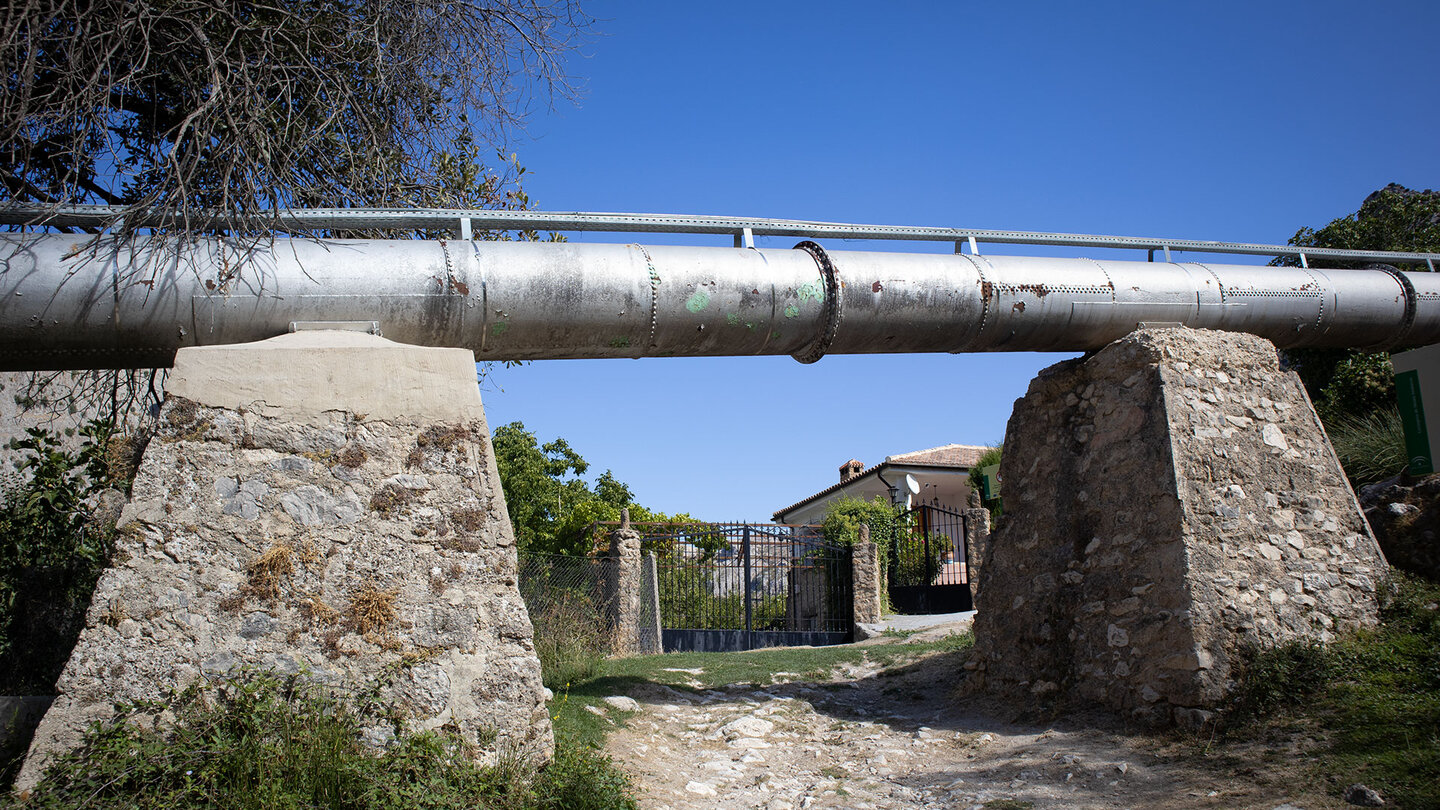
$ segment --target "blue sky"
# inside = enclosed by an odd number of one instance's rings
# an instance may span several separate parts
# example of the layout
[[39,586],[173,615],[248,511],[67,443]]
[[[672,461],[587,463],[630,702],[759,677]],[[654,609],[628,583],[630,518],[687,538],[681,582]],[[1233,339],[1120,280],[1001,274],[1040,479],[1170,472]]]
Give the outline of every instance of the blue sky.
[[[528,170],[526,188],[541,209],[710,214],[912,225],[1058,231],[1282,243],[1301,226],[1319,226],[1357,209],[1367,194],[1391,181],[1422,189],[1440,186],[1440,86],[1433,58],[1440,4],[1432,2],[1250,2],[766,3],[592,2],[599,33],[569,65],[584,87],[578,104],[538,110],[513,147]],[[839,464],[955,442],[985,444],[1001,439],[1014,402],[1038,370],[1068,354],[828,356],[810,367],[784,357],[553,361],[497,371],[484,394],[492,427],[520,419],[544,441],[562,435],[599,471],[609,468],[649,507],[715,520],[768,519],[771,512],[835,482]],[[949,251],[948,245],[831,242],[838,249]],[[726,245],[728,237],[655,238],[647,241]],[[1016,248],[989,251],[1079,256],[1079,251]],[[634,236],[571,235],[579,241],[635,241]],[[789,249],[794,239],[772,239],[759,245]]]

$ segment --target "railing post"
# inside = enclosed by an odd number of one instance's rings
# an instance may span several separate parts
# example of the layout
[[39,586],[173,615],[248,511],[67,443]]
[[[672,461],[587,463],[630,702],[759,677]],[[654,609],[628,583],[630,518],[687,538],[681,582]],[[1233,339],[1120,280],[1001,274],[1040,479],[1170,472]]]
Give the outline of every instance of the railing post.
[[742,545],[745,598],[744,612],[745,616],[746,649],[753,649],[752,602],[751,559],[751,540],[750,527],[748,523],[743,525]]

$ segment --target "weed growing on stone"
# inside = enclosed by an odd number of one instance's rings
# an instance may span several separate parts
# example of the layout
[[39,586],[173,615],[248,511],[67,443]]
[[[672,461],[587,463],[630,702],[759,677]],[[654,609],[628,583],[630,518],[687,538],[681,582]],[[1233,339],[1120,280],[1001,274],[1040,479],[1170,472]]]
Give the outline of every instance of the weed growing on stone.
[[247,594],[262,600],[271,601],[278,599],[281,593],[280,585],[294,574],[293,558],[294,550],[288,544],[278,543],[269,547],[247,567]]
[[[68,810],[93,807],[206,808],[263,808],[286,807],[408,810],[412,808],[467,807],[523,810],[635,808],[627,780],[607,758],[588,747],[576,745],[562,732],[553,763],[540,770],[505,756],[495,767],[483,767],[464,754],[465,744],[447,732],[410,733],[400,726],[394,743],[380,752],[361,743],[363,730],[377,723],[394,724],[380,708],[364,701],[346,699],[300,679],[253,673],[192,687],[169,701],[132,707],[111,723],[92,730],[79,748],[54,761],[24,807],[40,810]],[[142,721],[165,712],[175,721],[161,725]]]
[[391,590],[381,590],[368,583],[361,586],[351,594],[351,601],[346,613],[346,618],[355,631],[362,636],[384,631],[396,617],[395,601],[399,591]]

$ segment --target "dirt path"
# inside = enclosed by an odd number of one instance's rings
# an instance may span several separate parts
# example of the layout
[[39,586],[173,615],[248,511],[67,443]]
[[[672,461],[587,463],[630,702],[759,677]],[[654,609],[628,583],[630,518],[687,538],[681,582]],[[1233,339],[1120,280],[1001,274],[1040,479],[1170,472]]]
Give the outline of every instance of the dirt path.
[[[973,808],[1157,808],[1276,808],[1285,804],[1306,810],[1345,806],[1319,792],[1299,789],[1284,765],[1222,769],[1194,762],[1195,748],[1152,737],[1130,736],[1105,718],[1071,718],[1043,727],[1012,724],[997,707],[952,698],[957,662],[954,655],[936,654],[885,670],[867,663],[833,673],[827,680],[720,688],[695,694],[651,683],[631,694],[637,705],[611,701],[625,708],[636,708],[608,738],[607,750],[636,781],[643,807],[653,810],[689,808]],[[936,628],[910,640],[922,640],[957,628]],[[1265,752],[1246,753],[1258,762]]]

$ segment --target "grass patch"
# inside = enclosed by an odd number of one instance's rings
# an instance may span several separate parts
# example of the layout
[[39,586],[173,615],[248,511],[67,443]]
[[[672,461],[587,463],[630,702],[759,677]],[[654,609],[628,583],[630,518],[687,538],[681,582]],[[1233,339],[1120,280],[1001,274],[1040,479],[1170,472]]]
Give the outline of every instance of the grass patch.
[[1225,714],[1232,735],[1258,735],[1298,720],[1319,732],[1326,742],[1314,765],[1332,793],[1339,796],[1348,785],[1359,782],[1379,791],[1390,805],[1411,808],[1440,808],[1440,585],[1398,573],[1382,604],[1380,628],[1350,635],[1329,646],[1289,645],[1255,655],[1247,666],[1234,702]]
[[1339,461],[1355,487],[1386,479],[1404,470],[1408,463],[1402,419],[1397,408],[1393,406],[1386,408],[1379,408],[1357,415],[1338,416],[1325,423],[1325,428]]
[[[464,740],[449,732],[406,733],[402,725],[365,701],[345,700],[302,680],[253,673],[192,688],[168,702],[134,707],[116,721],[91,731],[80,748],[54,762],[24,808],[66,809],[113,807],[178,808],[424,808],[461,807],[517,809],[580,808],[586,810],[636,807],[625,776],[605,757],[559,728],[556,758],[548,767],[538,770],[512,756],[489,768],[475,763]],[[379,753],[361,743],[361,731],[378,723],[397,728],[396,742]],[[174,722],[160,726],[147,720],[164,712],[174,713]]]

